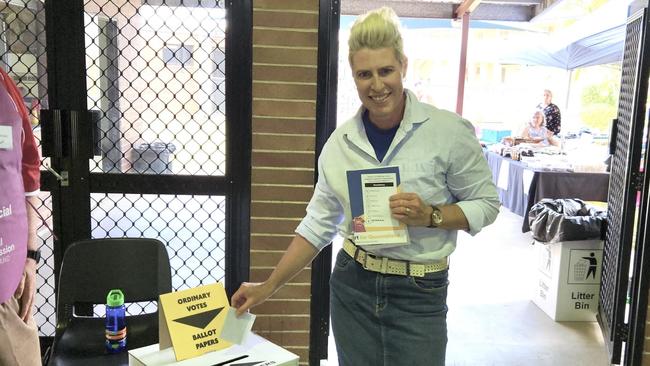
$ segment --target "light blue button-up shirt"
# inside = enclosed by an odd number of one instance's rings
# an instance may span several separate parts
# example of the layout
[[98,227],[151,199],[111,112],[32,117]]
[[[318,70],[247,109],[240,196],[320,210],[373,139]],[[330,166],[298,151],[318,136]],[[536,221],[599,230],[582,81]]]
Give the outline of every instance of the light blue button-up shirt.
[[[295,231],[320,250],[330,243],[337,233],[344,237],[349,237],[352,231],[346,171],[398,165],[400,171],[401,191],[417,193],[423,201],[433,205],[458,204],[469,222],[469,233],[474,235],[496,219],[500,204],[492,176],[471,123],[455,114],[418,101],[412,92],[407,91],[405,112],[399,128],[382,162],[377,160],[373,149],[366,135],[361,118],[363,106],[356,115],[334,131],[323,148],[318,164],[319,178],[305,216]],[[414,226],[409,228],[410,244],[396,247],[374,247],[364,248],[377,255],[390,258],[424,262],[442,258],[452,253],[456,245],[457,231]]]

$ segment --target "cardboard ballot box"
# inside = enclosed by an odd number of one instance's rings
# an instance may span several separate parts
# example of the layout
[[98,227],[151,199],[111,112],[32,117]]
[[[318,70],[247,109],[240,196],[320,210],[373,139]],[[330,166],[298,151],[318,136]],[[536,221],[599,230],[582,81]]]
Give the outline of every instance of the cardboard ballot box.
[[548,244],[535,241],[535,266],[533,302],[555,321],[595,321],[598,305],[601,276],[603,249],[603,240],[583,240],[581,241],[570,241]]
[[266,365],[281,366],[297,366],[299,362],[298,356],[272,343],[257,335],[250,333],[242,345],[234,345],[225,349],[211,352],[195,357],[180,361],[176,361],[173,348],[171,347],[159,351],[159,345],[156,344],[132,350],[129,351],[129,366],[160,366],[164,365],[175,366],[202,366],[225,365],[233,366],[240,365],[251,365],[262,366]]

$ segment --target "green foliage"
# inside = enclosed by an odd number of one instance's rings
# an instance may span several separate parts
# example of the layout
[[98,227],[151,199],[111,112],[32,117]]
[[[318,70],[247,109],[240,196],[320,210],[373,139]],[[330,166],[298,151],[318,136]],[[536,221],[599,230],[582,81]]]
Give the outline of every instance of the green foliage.
[[604,80],[584,87],[581,97],[582,107],[580,115],[582,121],[587,127],[605,132],[609,131],[609,127],[612,119],[616,118],[619,83],[612,75]]
[[606,133],[609,131],[611,122],[616,116],[617,109],[615,105],[611,105],[602,103],[594,103],[584,106],[580,115],[582,120],[586,126],[593,130],[597,130],[602,133]]

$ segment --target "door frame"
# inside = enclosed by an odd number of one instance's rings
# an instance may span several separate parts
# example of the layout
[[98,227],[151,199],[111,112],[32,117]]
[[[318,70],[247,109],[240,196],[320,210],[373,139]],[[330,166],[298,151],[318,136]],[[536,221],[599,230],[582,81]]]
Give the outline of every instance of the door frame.
[[[337,109],[338,55],[338,39],[340,16],[340,0],[319,0],[319,7],[318,52],[317,79],[316,132],[315,165],[318,166],[318,158],[325,143],[336,127]],[[328,355],[328,344],[330,324],[329,287],[329,280],[331,271],[332,251],[331,243],[323,249],[312,263],[311,297],[310,306],[310,342],[309,365],[319,365],[321,359],[326,359]],[[318,169],[314,169],[314,183],[318,178]]]
[[214,195],[225,196],[226,207],[225,252],[225,286],[228,294],[232,294],[241,282],[248,280],[250,221],[250,181],[252,134],[251,127],[252,105],[252,0],[226,0],[228,30],[226,34],[226,173],[222,176],[168,175],[149,175],[114,173],[97,173],[89,171],[89,160],[93,155],[91,119],[87,107],[86,60],[83,0],[46,0],[45,5],[47,44],[47,62],[49,111],[42,111],[45,120],[54,125],[54,131],[50,130],[49,136],[61,134],[61,140],[43,142],[44,155],[51,155],[51,165],[55,172],[68,172],[68,186],[62,186],[52,173],[44,171],[42,177],[42,190],[51,192],[53,224],[56,237],[54,244],[54,272],[56,284],[65,249],[74,241],[91,238],[90,193],[128,193],[145,194]]

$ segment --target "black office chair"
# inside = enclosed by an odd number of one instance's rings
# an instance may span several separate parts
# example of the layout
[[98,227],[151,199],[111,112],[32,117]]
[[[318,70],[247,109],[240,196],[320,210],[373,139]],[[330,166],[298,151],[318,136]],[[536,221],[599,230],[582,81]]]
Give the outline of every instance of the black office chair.
[[[110,354],[105,353],[104,317],[79,316],[79,310],[90,310],[92,304],[105,304],[109,290],[117,288],[121,289],[125,296],[125,303],[157,301],[159,294],[171,292],[171,274],[169,258],[164,245],[159,240],[142,238],[111,238],[85,240],[74,243],[65,251],[60,273],[57,294],[57,322],[55,336],[48,362],[48,366],[79,365],[128,365],[128,353]],[[129,316],[127,307],[127,348],[132,349],[158,343],[158,312]]]

